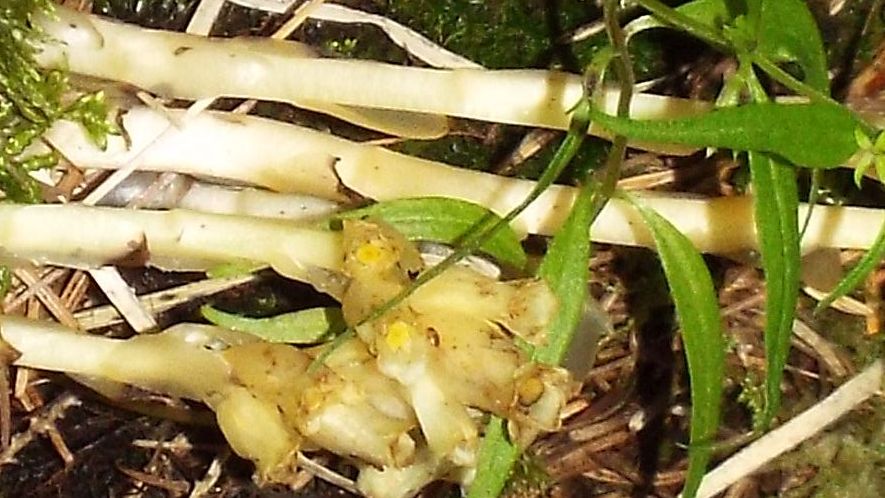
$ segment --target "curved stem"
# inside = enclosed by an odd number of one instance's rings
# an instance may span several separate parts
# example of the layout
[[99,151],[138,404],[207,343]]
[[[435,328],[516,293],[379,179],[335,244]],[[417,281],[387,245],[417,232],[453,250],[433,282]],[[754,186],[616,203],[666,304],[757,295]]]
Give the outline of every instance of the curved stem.
[[[620,25],[617,14],[618,0],[607,0],[604,4],[604,20],[608,36],[617,55],[614,61],[614,68],[619,81],[620,92],[617,107],[617,116],[622,117],[629,115],[629,111],[635,77],[631,63],[625,34]],[[591,208],[592,214],[590,219],[594,221],[615,191],[626,151],[627,139],[624,135],[616,135],[613,139],[613,144],[604,168],[597,175],[599,184],[594,195]]]
[[636,3],[650,12],[662,22],[675,28],[680,29],[698,38],[703,40],[720,50],[727,52],[734,52],[727,39],[720,33],[713,29],[681,13],[657,0],[636,0]]

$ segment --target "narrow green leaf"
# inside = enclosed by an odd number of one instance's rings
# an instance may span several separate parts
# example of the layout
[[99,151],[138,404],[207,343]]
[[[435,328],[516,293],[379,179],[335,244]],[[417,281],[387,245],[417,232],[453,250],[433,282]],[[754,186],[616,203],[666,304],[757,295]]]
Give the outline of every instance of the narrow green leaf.
[[484,436],[479,451],[479,455],[476,470],[476,478],[470,487],[467,498],[495,498],[499,496],[511,474],[513,468],[519,457],[521,449],[509,441],[506,428],[506,421],[494,415],[486,426]]
[[268,342],[300,344],[314,344],[325,340],[345,330],[346,326],[340,308],[335,307],[313,308],[266,318],[251,318],[224,312],[205,304],[200,311],[204,318],[213,324],[233,330],[252,334]]
[[706,147],[725,148],[740,151],[756,151],[776,154],[797,165],[828,168],[841,165],[859,149],[854,136],[855,129],[862,126],[850,111],[841,106],[817,103],[796,104],[755,103],[742,106],[718,109],[702,115],[670,120],[632,120],[608,115],[594,108],[591,114],[592,119],[612,132],[638,140]]
[[[829,77],[826,56],[822,38],[814,17],[809,9],[806,0],[780,0],[776,2],[767,1],[761,3],[757,36],[756,53],[762,54],[775,63],[791,62],[796,64],[802,69],[804,82],[824,94],[829,94]],[[819,195],[818,188],[821,172],[814,171],[809,202],[811,206],[803,223],[802,233],[810,221],[816,201]],[[783,21],[789,19],[788,24]]]
[[535,351],[535,359],[541,363],[560,364],[564,358],[576,329],[582,318],[588,291],[589,268],[588,264],[591,248],[589,233],[593,215],[594,184],[587,184],[582,189],[572,208],[568,218],[551,242],[538,271],[538,276],[544,279],[557,297],[559,305],[557,314],[548,328],[547,344]]
[[[690,7],[681,11],[670,7],[658,0],[633,0],[639,5],[649,11],[664,25],[679,29],[694,36],[723,51],[730,51],[731,48],[719,25],[714,25],[711,21],[717,18],[722,11],[717,12],[713,9],[720,8],[712,2],[708,5],[703,3],[699,7]],[[713,19],[707,17],[708,12],[716,15]],[[725,13],[730,14],[729,10],[725,8]],[[726,7],[729,2],[725,0]],[[694,13],[696,17],[689,15]]]
[[885,224],[884,222],[878,234],[876,239],[870,249],[859,262],[855,265],[826,297],[818,303],[815,309],[815,314],[826,308],[836,300],[846,295],[852,291],[863,282],[885,257]]
[[885,156],[879,155],[874,158],[874,163],[875,169],[877,176],[881,182],[885,177]]
[[854,168],[853,175],[853,180],[855,185],[858,189],[862,189],[862,182],[866,172],[872,165],[874,161],[874,156],[870,154],[863,154],[860,158]]
[[823,93],[829,94],[829,81],[826,56],[822,39],[815,20],[805,0],[779,0],[762,2],[758,29],[756,50],[758,54],[762,54],[775,63],[796,62],[804,73],[803,81]]
[[[504,488],[521,450],[508,439],[506,428],[506,423],[498,417],[492,417],[486,427],[479,453],[476,476],[468,491],[467,498],[496,498]],[[586,131],[589,126],[589,100],[583,99],[572,114],[569,132],[541,177],[546,183],[545,188],[556,178],[565,166],[573,159],[586,135]],[[589,239],[589,231],[584,230],[585,238]],[[575,217],[572,212],[568,220]],[[585,257],[583,263],[586,267],[587,262]]]
[[[470,231],[480,223],[492,216],[496,220],[500,219],[482,206],[456,199],[428,197],[424,198],[402,199],[382,202],[363,208],[335,215],[335,219],[375,217],[383,220],[391,225],[411,240],[423,240],[441,242],[458,245]],[[479,249],[504,263],[520,268],[525,267],[526,257],[516,233],[508,226],[502,226]]]
[[765,380],[766,408],[761,421],[762,427],[769,427],[780,405],[780,384],[789,350],[792,327],[799,290],[800,247],[798,213],[798,189],[795,169],[789,165],[780,163],[768,155],[752,152],[748,155],[754,193],[754,215],[766,285],[766,317],[764,335],[766,354],[766,376]]
[[[657,0],[633,0],[639,5],[650,11],[661,23],[686,32],[704,41],[721,51],[749,57],[755,64],[761,68],[773,79],[800,95],[806,96],[814,102],[837,106],[837,102],[830,98],[829,93],[815,86],[821,82],[816,76],[809,78],[806,73],[807,83],[794,77],[785,71],[770,56],[773,52],[781,62],[786,57],[795,57],[796,62],[804,64],[816,64],[816,56],[811,56],[810,46],[788,52],[784,50],[759,50],[757,27],[767,22],[774,30],[790,30],[792,18],[776,16],[793,6],[777,9],[781,1],[767,0],[724,0],[726,14],[723,18],[727,20],[724,26],[714,25],[705,15],[723,7],[714,3],[700,6],[708,9],[698,9],[701,15],[696,18],[692,17]],[[789,34],[791,48],[797,47],[808,25],[806,18],[799,18],[801,25],[796,35]],[[767,6],[774,6],[773,14],[769,15],[767,20],[762,20],[763,15],[762,10]],[[774,34],[772,45],[766,49],[779,47],[775,41],[786,37]]]
[[694,497],[710,458],[711,444],[718,431],[726,344],[722,333],[717,296],[710,274],[700,254],[690,241],[662,216],[627,197],[639,211],[654,239],[675,305],[683,339],[690,377],[692,407],[688,472],[682,495],[687,498]]

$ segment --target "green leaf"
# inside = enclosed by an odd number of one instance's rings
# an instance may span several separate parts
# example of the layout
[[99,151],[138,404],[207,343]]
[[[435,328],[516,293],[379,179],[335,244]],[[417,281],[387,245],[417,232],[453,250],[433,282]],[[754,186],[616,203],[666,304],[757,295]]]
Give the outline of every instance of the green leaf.
[[539,362],[556,365],[562,362],[583,315],[588,292],[589,268],[588,263],[591,251],[589,232],[594,215],[594,204],[595,184],[587,183],[582,188],[566,221],[552,240],[538,270],[538,276],[544,279],[557,297],[559,305],[557,314],[547,329],[547,344],[535,351],[534,358]]
[[513,468],[519,457],[521,449],[511,442],[507,436],[506,421],[494,415],[486,426],[485,433],[479,451],[479,455],[476,470],[476,478],[470,486],[467,498],[495,498],[499,496],[511,474]]
[[690,435],[689,466],[682,495],[687,498],[694,497],[710,457],[711,444],[718,431],[726,344],[723,338],[717,297],[710,274],[700,254],[687,238],[663,217],[630,198],[626,197],[638,210],[653,236],[672,295],[682,333],[690,377],[692,408]]
[[758,28],[756,52],[765,56],[775,63],[794,62],[803,70],[805,83],[824,93],[829,93],[829,81],[826,56],[822,39],[815,20],[805,0],[778,0],[762,2]]
[[218,310],[206,304],[200,311],[204,318],[213,324],[233,330],[252,334],[268,342],[300,344],[314,344],[325,340],[345,330],[346,326],[340,308],[335,307],[313,308],[266,318],[250,318]]
[[[828,94],[810,83],[820,83],[820,78],[814,77],[807,83],[797,79],[782,69],[769,56],[769,52],[758,49],[758,27],[763,24],[771,25],[771,30],[789,30],[792,21],[791,17],[779,18],[778,14],[795,6],[789,5],[783,9],[774,10],[775,15],[769,15],[767,20],[762,20],[764,7],[771,6],[777,9],[780,2],[773,0],[725,0],[728,23],[721,27],[708,25],[703,18],[695,19],[657,0],[633,0],[639,5],[650,11],[664,24],[684,31],[727,53],[734,53],[741,57],[747,57],[756,65],[763,69],[771,78],[797,93],[809,97],[812,101],[832,105],[838,105]],[[776,40],[787,38],[778,34],[773,36],[773,42],[763,48],[770,49],[780,56],[791,55],[798,63],[811,65],[816,63],[816,56],[811,55],[810,45],[800,50],[787,51],[782,49]],[[805,18],[799,18],[801,25],[797,30],[798,34],[791,39],[789,45],[793,49],[801,43],[802,33],[807,32],[809,24]]]
[[855,185],[858,189],[862,189],[862,183],[864,176],[866,172],[873,163],[875,157],[871,154],[864,154],[858,161],[854,168],[853,175],[853,180]]
[[874,158],[874,164],[877,176],[881,183],[885,177],[885,156],[879,155]]
[[765,154],[750,152],[749,157],[754,193],[754,214],[766,287],[766,318],[764,332],[764,339],[766,351],[766,407],[761,423],[762,427],[769,427],[780,405],[780,384],[788,353],[799,288],[800,249],[798,213],[798,189],[795,169]]
[[[514,465],[517,461],[521,450],[508,439],[504,420],[493,416],[486,426],[482,444],[479,452],[476,476],[468,491],[468,498],[496,498],[504,488]],[[582,99],[572,115],[569,132],[539,180],[538,185],[546,189],[574,157],[586,135],[589,124],[588,116],[590,107],[588,99]],[[525,199],[518,208],[525,207],[531,199]],[[505,219],[510,218],[516,210],[513,210]],[[584,238],[589,238],[588,230]],[[583,265],[587,263],[585,258]]]
[[846,295],[852,291],[863,282],[885,257],[885,224],[884,222],[877,236],[869,251],[864,256],[845,276],[827,296],[819,302],[815,309],[816,314],[826,308],[836,300]]
[[861,124],[850,111],[841,106],[819,103],[797,104],[755,103],[742,106],[718,109],[702,115],[670,120],[636,120],[614,117],[594,108],[591,112],[591,118],[611,132],[625,135],[633,139],[653,142],[679,144],[701,147],[713,147],[744,151],[767,152],[781,156],[795,164],[803,166],[829,168],[841,165],[859,149],[853,133]]
[[[472,229],[491,217],[495,220],[500,219],[482,206],[456,199],[428,197],[387,201],[359,209],[335,215],[335,220],[372,217],[381,219],[391,225],[406,236],[410,240],[422,240],[443,242],[455,245],[459,244]],[[479,249],[504,263],[520,269],[524,267],[527,259],[516,233],[508,226],[502,226]]]
[[248,260],[238,260],[225,263],[209,268],[206,273],[209,278],[226,278],[247,275],[258,271],[267,267],[267,264]]
[[658,0],[633,0],[639,5],[649,11],[662,25],[681,30],[694,36],[723,51],[733,50],[728,40],[723,34],[722,26],[719,20],[731,20],[733,16],[729,1],[719,2],[705,2],[698,0],[682,6],[681,10],[672,8]]

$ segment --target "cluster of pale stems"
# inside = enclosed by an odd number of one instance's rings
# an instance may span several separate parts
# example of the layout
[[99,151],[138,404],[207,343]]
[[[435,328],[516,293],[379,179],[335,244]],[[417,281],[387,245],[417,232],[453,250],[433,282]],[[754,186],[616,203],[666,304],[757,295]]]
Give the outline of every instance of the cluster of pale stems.
[[[0,206],[0,245],[6,258],[83,268],[134,259],[165,269],[202,270],[230,261],[249,261],[269,266],[284,276],[313,283],[335,274],[322,288],[340,300],[346,321],[357,330],[316,368],[309,368],[322,350],[267,343],[241,333],[203,325],[181,324],[159,334],[144,334],[125,341],[87,335],[13,317],[0,317],[3,341],[17,353],[15,364],[103,378],[203,401],[216,412],[219,425],[237,453],[255,462],[260,478],[281,482],[293,477],[296,451],[324,448],[352,460],[359,468],[358,488],[372,498],[410,496],[432,479],[445,478],[469,485],[475,465],[482,418],[487,412],[506,418],[511,438],[525,446],[541,431],[553,429],[574,384],[565,370],[532,363],[513,339],[542,344],[545,325],[557,307],[548,287],[536,280],[500,282],[461,266],[448,270],[377,320],[361,323],[371,310],[399,293],[423,264],[414,247],[386,226],[365,222],[348,222],[337,232],[308,223],[345,207],[355,197],[380,201],[414,197],[448,197],[476,203],[502,215],[520,202],[534,186],[532,182],[465,170],[286,123],[245,115],[212,111],[194,113],[121,103],[113,112],[123,131],[100,150],[76,123],[60,121],[51,128],[40,147],[51,147],[73,165],[86,168],[170,171],[239,186],[186,183],[163,210],[138,210],[73,204]],[[569,109],[583,93],[579,76],[543,70],[432,69],[320,57],[296,43],[264,39],[217,39],[138,28],[59,8],[56,17],[40,20],[48,35],[38,62],[88,77],[121,82],[162,96],[196,100],[221,96],[276,101],[326,113],[393,136],[418,139],[446,134],[449,116],[552,129],[567,129]],[[755,238],[749,198],[700,199],[666,194],[639,194],[640,199],[668,219],[702,251],[724,254],[753,250]],[[816,206],[803,239],[804,248],[868,248],[883,217],[881,211],[847,207]],[[517,233],[552,235],[562,223],[577,192],[572,187],[552,186],[511,223]],[[651,238],[630,206],[613,199],[591,229],[594,241],[649,246]],[[631,101],[631,117],[648,119],[680,117],[706,111],[708,103],[638,93]],[[673,153],[686,152],[674,146],[631,144],[638,148]],[[610,90],[599,104],[612,111],[618,95]]]

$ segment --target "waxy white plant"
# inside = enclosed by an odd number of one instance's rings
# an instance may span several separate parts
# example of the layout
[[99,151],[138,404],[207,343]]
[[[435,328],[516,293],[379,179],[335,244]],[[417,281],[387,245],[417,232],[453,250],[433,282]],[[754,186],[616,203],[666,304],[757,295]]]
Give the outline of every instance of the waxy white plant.
[[[45,140],[76,165],[114,169],[123,167],[139,153],[139,169],[154,171],[170,170],[213,178],[231,179],[281,192],[308,194],[332,201],[347,202],[347,191],[378,201],[415,197],[449,197],[479,204],[502,216],[522,201],[534,187],[534,182],[468,170],[391,151],[383,147],[354,142],[306,128],[257,117],[207,111],[187,121],[141,153],[147,142],[168,124],[168,116],[141,106],[123,112],[122,122],[128,141],[112,136],[106,151],[95,147],[77,124],[60,120],[46,135]],[[700,199],[677,194],[649,193],[640,198],[684,232],[702,252],[728,254],[755,249],[756,242],[750,197]],[[885,217],[881,210],[866,208],[815,205],[803,242],[806,251],[824,247],[868,249],[875,239],[875,232],[865,227],[879,226]],[[577,192],[573,187],[553,185],[515,219],[512,225],[520,233],[553,235],[566,218]],[[624,202],[612,200],[600,215],[590,233],[597,242],[651,246],[652,240],[635,211]],[[799,207],[803,218],[808,207]],[[182,114],[169,111],[172,119]]]
[[[584,93],[581,77],[557,71],[531,70],[432,69],[344,59],[315,58],[298,43],[267,39],[215,39],[179,33],[144,29],[83,14],[59,6],[56,19],[45,17],[39,23],[51,37],[43,46],[37,62],[47,67],[61,67],[78,74],[122,82],[168,97],[195,99],[229,96],[284,102],[334,113],[344,106],[350,114],[369,113],[378,121],[360,123],[396,135],[428,138],[446,133],[445,116],[564,130],[568,128],[570,111]],[[639,94],[633,97],[631,115],[641,120],[697,114],[710,109],[706,102]],[[600,105],[613,112],[619,92],[609,91]],[[686,148],[661,146],[666,151],[678,151]],[[603,133],[598,127],[591,127],[591,133]]]
[[476,462],[482,419],[474,409],[508,418],[513,439],[525,447],[541,432],[555,429],[574,386],[566,370],[533,363],[514,338],[539,346],[545,339],[545,328],[556,312],[557,302],[547,285],[538,280],[499,282],[465,267],[452,267],[379,318],[367,321],[367,316],[412,283],[410,276],[424,267],[417,249],[391,228],[363,221],[345,221],[342,237],[345,249],[340,270],[346,278],[341,299],[345,321],[356,329],[356,336],[339,343],[303,349],[265,342],[247,334],[204,325],[179,324],[159,334],[145,334],[124,340],[82,334],[50,324],[14,317],[0,317],[0,340],[12,350],[16,365],[90,376],[205,402],[216,413],[218,424],[236,453],[255,462],[261,480],[287,483],[294,479],[297,450],[324,448],[351,460],[362,470],[357,485],[369,497],[410,497],[433,479],[445,478],[468,485]]
[[[397,498],[413,495],[434,478],[469,484],[476,461],[482,411],[507,418],[511,439],[524,447],[543,431],[555,429],[573,385],[565,370],[533,363],[515,341],[542,345],[545,328],[556,311],[556,301],[545,284],[535,280],[498,282],[460,267],[451,268],[379,317],[366,319],[412,283],[412,275],[423,268],[418,252],[398,234],[377,224],[345,221],[342,233],[266,217],[203,213],[186,210],[157,211],[93,208],[75,205],[31,206],[0,204],[0,247],[5,258],[90,268],[108,264],[148,264],[168,269],[204,270],[230,262],[266,265],[291,278],[306,281],[338,298],[354,335],[334,346],[298,349],[215,327],[182,323],[162,333],[119,340],[86,335],[13,317],[0,317],[0,338],[17,354],[16,365],[93,376],[204,402],[215,411],[221,428],[236,453],[255,462],[260,478],[287,483],[294,474],[297,451],[324,448],[351,460],[360,470],[359,489],[368,496]],[[571,109],[585,93],[581,77],[555,71],[416,68],[362,61],[324,59],[299,44],[269,40],[222,40],[137,28],[58,8],[56,17],[38,17],[48,36],[40,41],[38,59],[43,66],[130,84],[164,97],[198,99],[227,96],[284,102],[323,112],[395,136],[427,138],[446,134],[448,116],[551,129],[568,129]],[[61,121],[44,135],[45,142],[78,167],[172,171],[320,198],[317,205],[326,210],[359,198],[379,201],[426,196],[451,197],[480,204],[503,216],[522,201],[535,186],[532,182],[464,170],[270,120],[212,111],[190,116],[138,107],[121,111],[122,137],[111,137],[105,151],[93,145],[78,125]],[[756,241],[749,198],[699,199],[657,194],[640,196],[642,201],[667,218],[702,251],[728,254],[753,250]],[[869,248],[884,215],[878,210],[818,206],[803,240],[807,250],[819,247]],[[577,194],[573,187],[553,186],[516,218],[512,226],[521,233],[553,234],[562,225]],[[591,232],[598,242],[651,245],[652,239],[633,208],[614,200],[603,210]],[[673,118],[707,111],[709,103],[639,94],[632,99],[631,117],[642,119]],[[613,113],[619,92],[607,91],[597,105]],[[665,144],[631,144],[661,152],[688,152]]]

